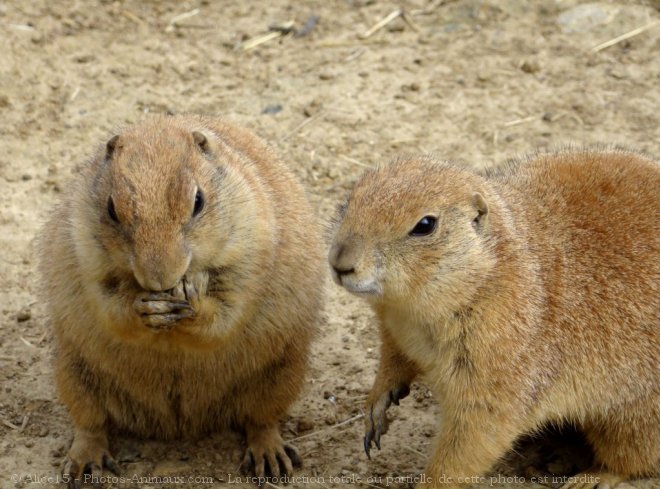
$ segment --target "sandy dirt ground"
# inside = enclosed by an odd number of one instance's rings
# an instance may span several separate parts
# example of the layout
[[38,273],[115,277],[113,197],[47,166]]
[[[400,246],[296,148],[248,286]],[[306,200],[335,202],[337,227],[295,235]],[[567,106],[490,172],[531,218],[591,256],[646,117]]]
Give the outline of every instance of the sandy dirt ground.
[[[228,2],[16,0],[0,3],[0,408],[0,487],[50,487],[72,437],[66,411],[56,398],[51,371],[52,336],[35,293],[37,286],[35,236],[65,186],[67,175],[118,127],[157,113],[193,112],[219,115],[250,128],[271,143],[304,183],[321,220],[327,222],[364,168],[402,153],[430,152],[478,168],[536,149],[573,144],[617,143],[660,157],[660,25],[597,52],[593,47],[660,19],[660,3],[651,1],[583,3],[570,0],[506,0],[410,1],[337,0]],[[415,386],[411,396],[390,412],[394,424],[370,462],[362,452],[362,405],[375,374],[378,346],[373,320],[364,304],[328,283],[328,303],[304,393],[282,425],[284,436],[298,446],[306,462],[296,487],[412,487],[408,478],[423,470],[435,431],[437,414],[432,396],[422,384]],[[209,487],[213,484],[242,487],[237,470],[244,449],[237,433],[218,433],[202,440],[166,443],[114,436],[112,443],[127,481],[110,480],[106,487]],[[532,481],[532,475],[571,474],[588,465],[590,457],[579,437],[569,430],[525,441],[495,472],[513,477],[505,487],[542,487]],[[288,34],[245,51],[246,43],[291,20],[299,33],[311,16],[318,16],[318,24],[305,35]],[[411,22],[399,17],[366,39],[360,36],[379,20],[402,6]],[[621,487],[659,488],[660,480],[635,481]]]

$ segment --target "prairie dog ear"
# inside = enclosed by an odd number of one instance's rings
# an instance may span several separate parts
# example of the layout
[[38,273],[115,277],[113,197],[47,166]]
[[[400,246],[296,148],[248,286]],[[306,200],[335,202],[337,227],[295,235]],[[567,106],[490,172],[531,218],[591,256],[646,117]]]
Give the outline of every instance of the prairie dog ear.
[[475,229],[480,230],[486,225],[489,211],[488,205],[483,195],[477,192],[472,195],[472,205],[476,213],[476,215],[472,222]]
[[210,147],[209,142],[207,136],[203,133],[199,131],[193,131],[192,136],[195,143],[204,153],[210,153]]
[[119,136],[120,135],[114,135],[114,136],[110,138],[106,144],[106,153],[105,157],[106,161],[109,161],[112,157],[115,151],[119,146],[118,144]]

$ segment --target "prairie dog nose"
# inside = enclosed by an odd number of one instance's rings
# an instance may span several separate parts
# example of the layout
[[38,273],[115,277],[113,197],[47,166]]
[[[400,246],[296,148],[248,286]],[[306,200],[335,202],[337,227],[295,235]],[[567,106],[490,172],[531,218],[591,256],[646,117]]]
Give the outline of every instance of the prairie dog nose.
[[354,247],[349,246],[344,243],[334,244],[329,255],[329,261],[331,266],[337,275],[340,276],[347,275],[355,272],[356,254],[353,250]]
[[137,281],[145,290],[158,291],[168,290],[176,286],[185,274],[190,265],[192,255],[188,252],[183,251],[179,253],[165,252],[159,252],[159,250],[149,250],[149,253],[138,254],[134,259],[132,264],[133,268],[133,273]]
[[170,276],[166,276],[166,274],[158,273],[146,273],[139,270],[135,270],[134,275],[137,281],[143,289],[158,292],[171,289],[176,286],[181,279],[181,276],[176,275]]

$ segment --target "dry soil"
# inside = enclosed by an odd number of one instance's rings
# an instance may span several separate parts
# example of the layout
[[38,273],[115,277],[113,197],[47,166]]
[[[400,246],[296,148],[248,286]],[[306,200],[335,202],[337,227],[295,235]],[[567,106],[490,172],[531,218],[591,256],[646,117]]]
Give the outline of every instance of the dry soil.
[[[52,336],[35,292],[37,286],[35,236],[65,186],[67,175],[118,127],[157,113],[195,112],[219,115],[250,128],[270,142],[304,183],[321,221],[328,221],[362,170],[401,153],[429,152],[478,168],[539,148],[604,143],[623,144],[660,157],[660,25],[594,53],[594,46],[660,19],[658,1],[582,3],[574,0],[485,0],[376,2],[372,0],[253,1],[79,1],[16,0],[0,2],[0,373],[0,487],[49,487],[72,436],[66,412],[56,398],[51,373]],[[328,283],[328,303],[305,392],[283,424],[283,434],[300,448],[306,467],[297,475],[312,478],[306,487],[410,487],[405,478],[423,470],[436,426],[434,401],[424,385],[416,385],[411,396],[390,412],[394,423],[370,462],[361,449],[363,401],[376,371],[378,345],[374,325],[366,305]],[[236,483],[243,442],[237,434],[221,433],[202,440],[166,444],[115,436],[112,443],[128,481],[110,481],[107,487],[206,487]],[[588,463],[589,454],[575,433],[564,432],[526,441],[499,466],[501,473],[520,477],[508,487],[535,487],[531,476],[573,473]],[[291,33],[245,51],[248,42],[291,20],[299,35]],[[403,7],[408,23],[400,16],[368,38],[361,37],[376,21]],[[638,488],[660,487],[659,479],[629,483]],[[312,15],[319,21],[305,36],[301,30]]]

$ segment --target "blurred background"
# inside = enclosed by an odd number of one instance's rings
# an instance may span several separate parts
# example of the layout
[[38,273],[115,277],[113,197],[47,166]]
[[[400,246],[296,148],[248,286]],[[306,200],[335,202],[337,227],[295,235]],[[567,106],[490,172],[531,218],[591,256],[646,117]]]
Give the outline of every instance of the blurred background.
[[[569,145],[620,144],[660,156],[660,1],[586,2],[571,0],[414,0],[399,2],[363,0],[255,1],[80,1],[14,0],[0,3],[0,295],[0,487],[31,487],[31,479],[55,475],[72,437],[65,409],[56,400],[50,371],[51,339],[36,293],[34,238],[53,206],[73,165],[84,161],[114,130],[155,113],[201,113],[218,115],[251,129],[270,143],[305,185],[321,221],[327,222],[364,168],[402,153],[428,152],[474,167],[488,166],[531,151]],[[299,447],[306,463],[301,475],[316,477],[313,487],[386,487],[410,487],[405,477],[423,470],[438,419],[432,397],[423,385],[416,385],[411,396],[390,412],[394,421],[380,451],[368,462],[362,450],[362,405],[375,374],[378,337],[366,306],[328,283],[329,299],[306,390],[283,425],[284,436]],[[126,475],[186,476],[186,482],[175,487],[208,487],[209,480],[228,483],[240,463],[243,447],[239,435],[224,432],[202,440],[163,444],[116,436],[112,444]],[[525,478],[527,488],[533,475],[570,474],[589,464],[589,452],[571,431],[527,441],[496,470]],[[659,480],[630,483],[637,488],[659,487]],[[107,487],[136,487],[132,481]],[[139,487],[164,487],[146,481]]]

